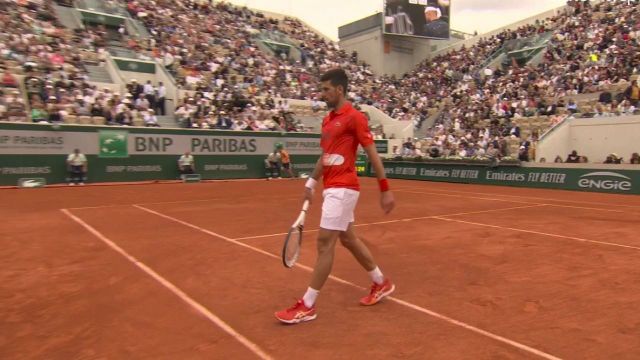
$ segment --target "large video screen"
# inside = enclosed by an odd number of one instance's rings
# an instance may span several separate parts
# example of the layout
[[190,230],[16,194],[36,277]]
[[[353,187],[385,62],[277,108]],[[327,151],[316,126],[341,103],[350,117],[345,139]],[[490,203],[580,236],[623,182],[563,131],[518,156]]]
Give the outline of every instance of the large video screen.
[[389,34],[412,36],[440,39],[448,39],[450,35],[450,16],[451,0],[384,0],[384,33]]

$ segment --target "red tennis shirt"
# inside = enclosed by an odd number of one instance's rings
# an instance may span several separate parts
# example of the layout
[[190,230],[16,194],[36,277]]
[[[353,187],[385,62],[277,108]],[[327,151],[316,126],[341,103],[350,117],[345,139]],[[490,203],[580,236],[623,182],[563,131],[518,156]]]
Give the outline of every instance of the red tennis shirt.
[[346,188],[359,191],[359,184],[355,167],[356,155],[358,145],[365,147],[374,143],[373,138],[369,130],[367,118],[347,101],[340,109],[332,111],[323,119],[322,128],[321,146],[323,151],[323,180],[324,188]]

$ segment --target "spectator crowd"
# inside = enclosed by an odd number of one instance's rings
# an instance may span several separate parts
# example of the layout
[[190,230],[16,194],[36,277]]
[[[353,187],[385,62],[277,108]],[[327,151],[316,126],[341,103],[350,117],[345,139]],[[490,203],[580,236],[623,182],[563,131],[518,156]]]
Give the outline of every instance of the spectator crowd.
[[[350,73],[349,97],[354,103],[374,106],[396,120],[413,122],[418,130],[429,116],[434,116],[435,123],[417,145],[413,139],[413,154],[437,154],[466,157],[490,154],[528,159],[533,156],[538,133],[523,134],[517,123],[519,119],[545,116],[550,127],[571,116],[602,117],[638,113],[640,90],[631,76],[640,70],[640,19],[638,7],[621,2],[603,2],[595,5],[582,1],[569,1],[566,9],[547,19],[477,40],[474,45],[453,50],[424,61],[402,77],[376,76],[358,54],[346,52],[296,19],[276,20],[258,12],[221,2],[186,0],[110,0],[108,6],[122,8],[146,26],[152,38],[143,40],[118,29],[129,48],[146,57],[156,59],[174,74],[177,83],[189,95],[176,101],[174,116],[183,127],[262,131],[301,131],[305,129],[293,115],[285,99],[310,100],[315,112],[321,109],[316,85],[320,74],[333,67],[342,67]],[[33,121],[63,121],[66,116],[90,116],[104,118],[107,124],[159,126],[157,116],[166,114],[166,92],[162,84],[129,82],[125,94],[89,85],[84,63],[103,59],[109,33],[103,26],[72,31],[61,26],[55,18],[51,0],[29,1],[0,0],[0,56],[4,70],[0,116],[18,120],[28,114]],[[537,64],[518,65],[515,60],[504,68],[488,69],[481,61],[516,42],[548,35],[549,43]],[[291,45],[289,52],[279,49],[275,55],[265,50],[258,39],[274,39]],[[24,95],[8,70],[16,63],[24,68]],[[572,97],[590,93],[601,93],[595,104],[577,103]],[[517,155],[508,150],[517,141]]]

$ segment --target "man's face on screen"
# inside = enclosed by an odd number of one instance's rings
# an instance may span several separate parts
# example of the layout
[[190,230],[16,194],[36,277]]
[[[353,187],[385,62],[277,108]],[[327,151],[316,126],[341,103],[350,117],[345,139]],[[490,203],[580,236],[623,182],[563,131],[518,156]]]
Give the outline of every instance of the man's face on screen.
[[328,80],[321,82],[321,96],[323,100],[327,103],[328,107],[335,108],[335,106],[338,102],[341,92],[342,87],[336,87],[331,84],[331,81]]
[[433,10],[430,10],[425,12],[425,16],[427,21],[430,22],[434,21],[438,19],[438,15],[437,11]]

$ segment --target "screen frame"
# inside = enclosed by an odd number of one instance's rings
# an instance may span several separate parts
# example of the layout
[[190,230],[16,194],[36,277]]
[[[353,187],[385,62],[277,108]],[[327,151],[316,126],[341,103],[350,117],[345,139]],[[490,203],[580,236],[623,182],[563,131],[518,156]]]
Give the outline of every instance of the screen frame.
[[451,39],[451,22],[452,6],[453,0],[450,0],[449,9],[449,22],[448,20],[449,28],[448,35],[446,38],[418,35],[404,34],[400,34],[386,31],[386,26],[385,22],[387,5],[388,0],[382,0],[381,19],[381,26],[382,34],[385,35],[404,37],[420,39],[437,40],[444,40],[446,41]]

